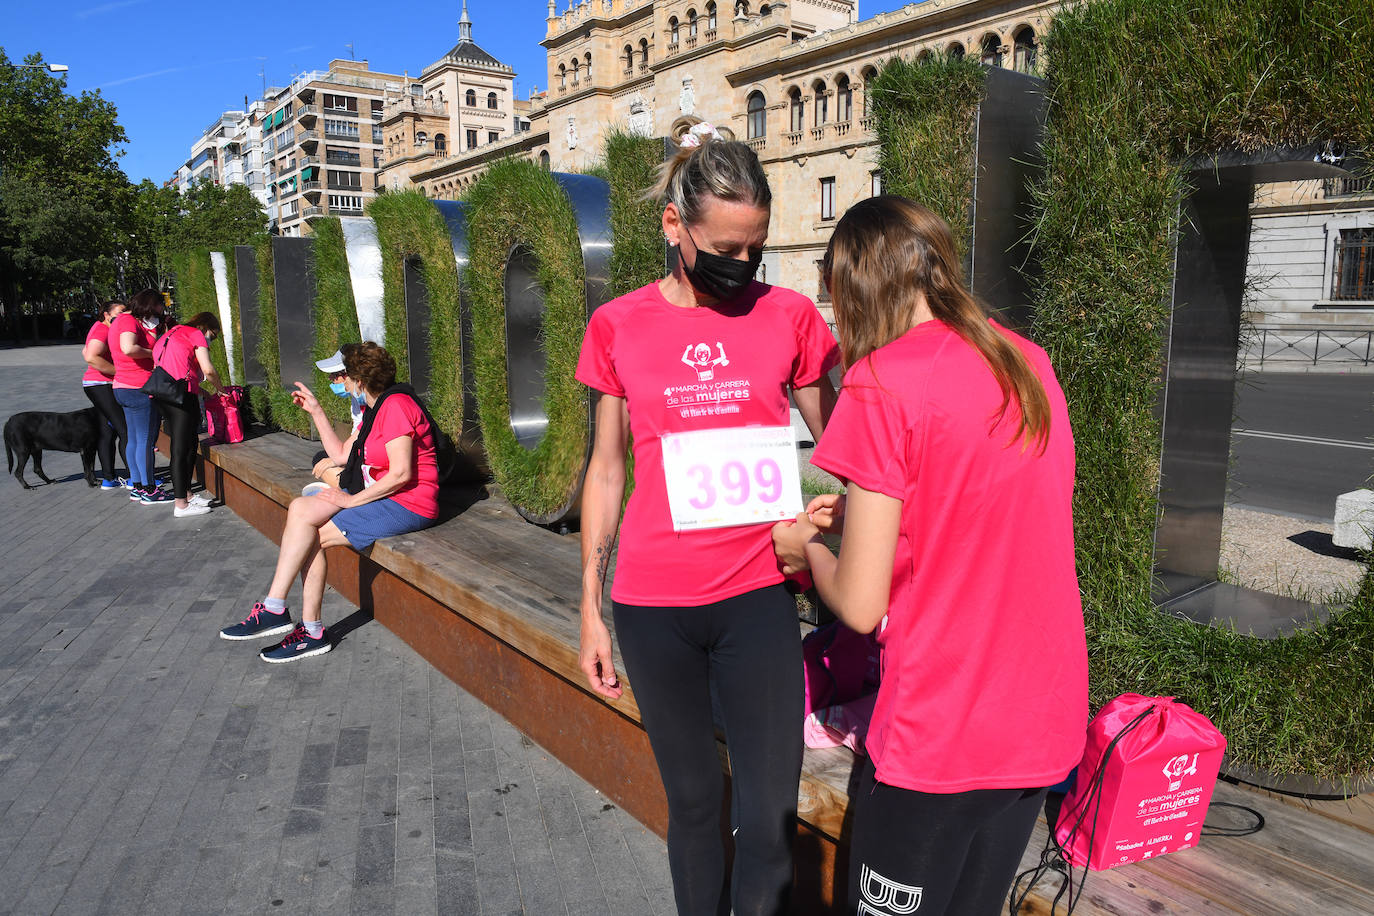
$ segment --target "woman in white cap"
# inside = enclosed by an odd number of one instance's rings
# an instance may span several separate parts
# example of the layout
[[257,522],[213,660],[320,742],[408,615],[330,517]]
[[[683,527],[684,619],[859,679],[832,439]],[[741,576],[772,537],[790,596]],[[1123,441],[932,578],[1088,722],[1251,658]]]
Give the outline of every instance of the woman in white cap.
[[[328,377],[330,391],[337,396],[349,400],[352,425],[352,433],[355,437],[361,427],[366,403],[361,395],[349,393],[345,385],[346,372],[344,360],[345,352],[354,350],[357,345],[350,343],[343,345],[330,356],[315,363],[318,369]],[[317,453],[312,473],[316,480],[302,488],[302,495],[312,495],[327,487],[339,488],[339,477],[348,455],[348,450],[340,440],[338,449],[332,451],[321,432],[321,439],[326,448]]]

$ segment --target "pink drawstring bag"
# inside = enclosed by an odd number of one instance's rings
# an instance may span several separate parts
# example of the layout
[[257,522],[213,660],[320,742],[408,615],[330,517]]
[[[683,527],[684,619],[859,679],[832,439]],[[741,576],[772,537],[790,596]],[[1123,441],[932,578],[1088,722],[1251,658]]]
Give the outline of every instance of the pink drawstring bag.
[[240,386],[227,386],[215,395],[206,397],[205,401],[208,433],[212,442],[221,443],[241,443],[245,437],[239,406],[244,395],[244,388]]
[[1227,742],[1208,718],[1170,697],[1151,697],[1125,693],[1108,702],[1089,723],[1085,753],[1077,771],[1075,785],[1063,802],[1054,835],[1072,865],[1101,870],[1197,846]]
[[874,635],[857,633],[836,620],[812,631],[803,641],[805,704],[804,741],[809,748],[848,746],[857,753],[863,753],[863,742],[872,713],[880,676],[880,650]]

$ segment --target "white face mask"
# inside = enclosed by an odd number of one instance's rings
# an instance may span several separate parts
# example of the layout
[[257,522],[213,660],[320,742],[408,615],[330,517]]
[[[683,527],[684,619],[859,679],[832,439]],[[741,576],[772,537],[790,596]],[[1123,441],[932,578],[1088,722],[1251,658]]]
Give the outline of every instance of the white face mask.
[[160,324],[159,320],[150,318],[142,319],[142,325],[148,330],[155,330]]

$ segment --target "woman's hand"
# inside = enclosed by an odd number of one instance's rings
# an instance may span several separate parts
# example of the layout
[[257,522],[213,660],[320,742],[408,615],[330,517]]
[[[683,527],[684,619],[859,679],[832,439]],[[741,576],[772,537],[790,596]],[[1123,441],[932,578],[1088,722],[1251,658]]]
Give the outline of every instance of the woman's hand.
[[332,487],[328,487],[320,490],[314,493],[314,497],[341,508],[349,508],[352,495],[342,490]]
[[297,406],[313,417],[319,415],[322,411],[320,404],[308,387],[304,383],[297,381],[294,389],[291,393],[292,400]]
[[311,474],[317,479],[323,479],[323,474],[328,470],[337,466],[331,458],[325,457],[318,462],[314,467]]
[[806,508],[806,515],[813,525],[822,532],[829,534],[842,534],[844,526],[844,518],[847,502],[843,494],[822,494],[812,499]]
[[599,617],[591,618],[583,614],[580,636],[579,666],[588,679],[588,683],[597,694],[612,699],[618,699],[623,692],[614,668],[609,630]]
[[774,526],[772,534],[775,552],[782,565],[783,574],[789,575],[809,569],[810,565],[806,557],[806,545],[819,536],[820,530],[808,517],[807,513],[798,513],[796,520],[779,522]]

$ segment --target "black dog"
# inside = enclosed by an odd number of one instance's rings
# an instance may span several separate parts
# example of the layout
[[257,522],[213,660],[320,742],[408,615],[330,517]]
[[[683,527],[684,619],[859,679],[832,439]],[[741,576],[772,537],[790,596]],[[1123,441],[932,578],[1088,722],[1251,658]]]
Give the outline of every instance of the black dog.
[[22,475],[28,459],[32,456],[34,470],[45,483],[52,483],[43,470],[41,464],[43,449],[81,453],[86,482],[92,487],[96,486],[94,463],[99,437],[99,423],[103,421],[93,406],[84,409],[65,413],[36,411],[18,413],[9,418],[3,432],[8,470],[12,469],[15,476],[26,489],[32,489]]

